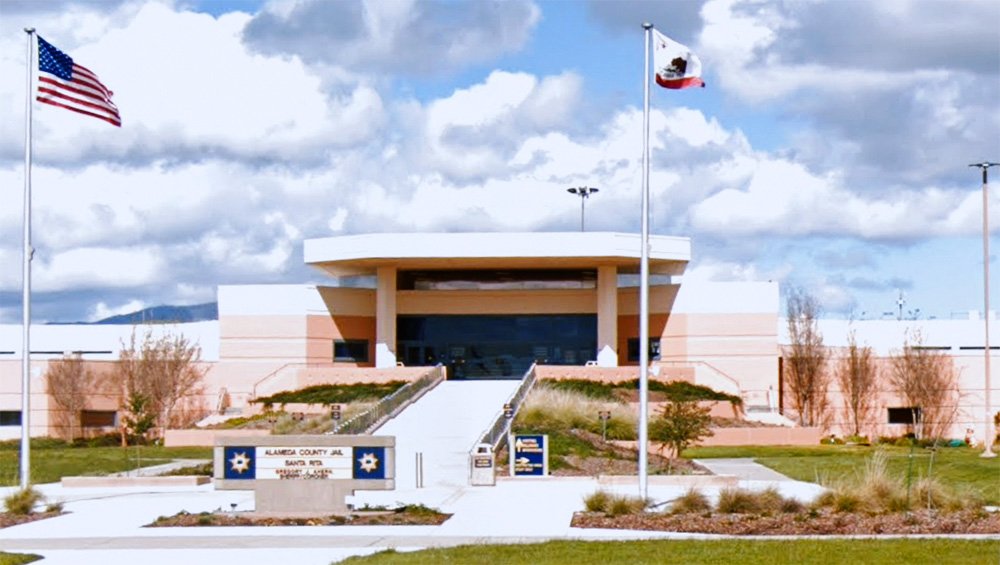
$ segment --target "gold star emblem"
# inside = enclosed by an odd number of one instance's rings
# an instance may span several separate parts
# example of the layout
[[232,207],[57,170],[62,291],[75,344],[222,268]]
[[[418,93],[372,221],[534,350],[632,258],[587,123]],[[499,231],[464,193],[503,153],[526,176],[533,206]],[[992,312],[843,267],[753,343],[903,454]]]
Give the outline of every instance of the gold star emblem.
[[232,458],[228,460],[231,465],[231,470],[241,474],[249,470],[250,466],[250,459],[245,452],[236,452]]
[[360,466],[361,470],[367,473],[370,473],[378,469],[379,459],[372,453],[364,453],[361,458],[358,459]]

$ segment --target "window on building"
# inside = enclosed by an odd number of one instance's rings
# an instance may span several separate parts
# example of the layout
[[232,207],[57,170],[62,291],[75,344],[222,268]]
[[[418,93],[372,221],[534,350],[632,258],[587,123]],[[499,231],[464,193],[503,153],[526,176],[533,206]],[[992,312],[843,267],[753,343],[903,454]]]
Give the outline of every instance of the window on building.
[[[627,359],[630,361],[639,361],[640,354],[638,338],[629,338],[627,341]],[[660,342],[659,338],[649,338],[649,348],[648,352],[650,360],[660,360]]]
[[111,411],[91,410],[82,410],[80,417],[81,427],[88,428],[94,428],[117,427],[117,412],[112,410]]
[[892,424],[903,424],[912,425],[920,422],[921,410],[919,407],[889,407],[887,410],[887,423]]
[[21,426],[21,411],[0,411],[0,426]]
[[333,361],[358,362],[364,363],[369,361],[369,344],[368,340],[335,340],[333,347]]

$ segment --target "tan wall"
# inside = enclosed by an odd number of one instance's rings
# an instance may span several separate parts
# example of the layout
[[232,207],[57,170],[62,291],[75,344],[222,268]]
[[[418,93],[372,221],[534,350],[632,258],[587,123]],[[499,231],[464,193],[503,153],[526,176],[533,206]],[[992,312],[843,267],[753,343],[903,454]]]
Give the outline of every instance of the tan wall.
[[215,438],[220,436],[235,437],[243,437],[250,438],[270,435],[270,430],[262,429],[223,430],[215,429],[183,429],[181,430],[166,430],[164,440],[164,445],[168,447],[209,446],[215,445]]
[[351,316],[374,317],[376,309],[376,298],[374,289],[366,289],[331,287],[319,287],[318,291],[331,316]]
[[[722,446],[780,445],[785,446],[801,446],[818,445],[823,436],[822,429],[813,427],[796,428],[778,427],[759,427],[755,428],[712,428],[713,436],[701,440],[693,445],[705,447]],[[666,455],[665,448],[660,443],[651,441],[648,448],[650,452]],[[630,449],[637,449],[637,441],[612,440],[611,443]]]
[[399,291],[397,295],[397,313],[401,315],[430,314],[472,315],[483,314],[549,314],[572,313],[596,313],[596,289],[582,289],[578,290],[503,290],[489,291],[477,290],[421,291]]
[[[952,397],[955,403],[953,423],[945,434],[947,439],[963,439],[967,428],[974,429],[977,440],[982,441],[985,437],[984,367],[985,363],[982,355],[950,355],[957,376],[958,390]],[[889,375],[892,369],[892,358],[880,357],[875,359],[879,374],[874,410],[861,426],[861,434],[873,439],[881,436],[898,437],[912,431],[911,426],[887,423],[887,407],[907,407],[906,402],[889,381]],[[848,417],[836,375],[837,357],[832,357],[828,367],[831,380],[828,396],[830,409],[826,432],[844,437],[853,433],[852,419]],[[992,412],[1000,412],[997,397],[999,372],[991,363],[993,392]],[[784,395],[784,413],[794,420],[796,415],[792,409],[786,384]]]
[[373,366],[375,357],[375,335],[376,321],[374,316],[361,316],[339,315],[332,317],[316,315],[310,315],[307,319],[307,330],[308,334],[307,349],[307,361],[311,363],[327,363],[332,362],[333,340],[365,340],[369,341],[368,352],[369,363],[353,363],[337,362],[338,365],[351,366]]
[[307,329],[305,316],[277,315],[233,315],[220,318],[220,360],[265,360],[291,362],[305,362],[307,354]]

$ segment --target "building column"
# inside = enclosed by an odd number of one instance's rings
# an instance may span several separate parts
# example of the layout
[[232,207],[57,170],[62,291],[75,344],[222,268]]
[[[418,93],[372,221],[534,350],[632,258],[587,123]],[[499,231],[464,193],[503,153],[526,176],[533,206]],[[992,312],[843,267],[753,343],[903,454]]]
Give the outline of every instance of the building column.
[[597,272],[597,362],[600,367],[618,367],[617,336],[618,315],[617,308],[617,266],[599,266]]
[[397,286],[397,270],[395,266],[377,268],[376,305],[376,326],[375,367],[380,368],[395,367],[397,362],[396,351],[396,326],[397,310],[396,306]]

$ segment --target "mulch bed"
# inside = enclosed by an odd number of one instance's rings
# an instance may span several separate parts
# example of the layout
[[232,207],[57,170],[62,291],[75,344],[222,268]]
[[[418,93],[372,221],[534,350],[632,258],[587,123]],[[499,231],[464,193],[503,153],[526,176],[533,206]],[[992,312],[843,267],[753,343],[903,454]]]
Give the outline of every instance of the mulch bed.
[[6,512],[0,513],[0,529],[58,516],[65,512],[60,511],[51,511],[47,512],[36,512],[29,514],[13,514]]
[[1000,513],[988,513],[980,511],[968,511],[945,513],[923,510],[906,513],[892,513],[872,515],[833,512],[828,509],[810,513],[784,514],[768,516],[740,514],[678,514],[648,513],[611,517],[599,512],[577,512],[570,523],[576,527],[738,535],[820,535],[937,534],[1000,534]]
[[425,511],[417,512],[408,512],[381,511],[377,512],[362,512],[344,516],[336,515],[317,517],[283,517],[255,515],[251,513],[205,512],[195,514],[184,512],[168,517],[161,517],[146,527],[191,527],[206,526],[210,527],[243,526],[330,526],[357,525],[440,525],[452,516],[449,514]]

